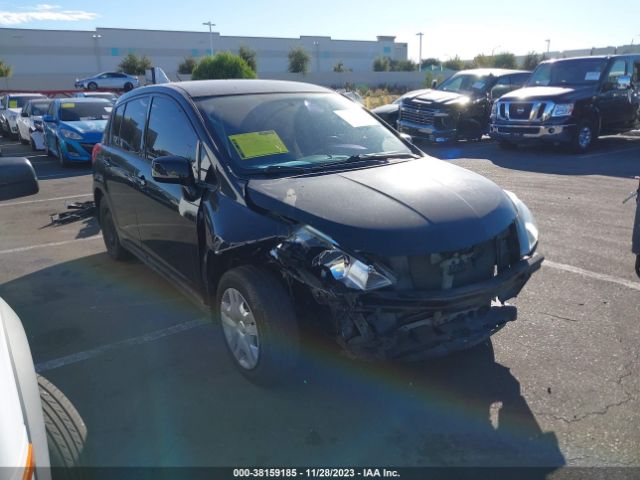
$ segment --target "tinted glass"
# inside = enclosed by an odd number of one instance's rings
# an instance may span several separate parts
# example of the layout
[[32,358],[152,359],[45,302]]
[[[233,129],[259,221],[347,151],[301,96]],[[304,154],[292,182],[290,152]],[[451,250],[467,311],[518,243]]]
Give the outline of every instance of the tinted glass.
[[112,109],[112,105],[108,102],[104,101],[88,102],[84,102],[62,101],[60,105],[59,117],[61,121],[74,121],[97,120],[107,120]]
[[116,110],[113,115],[110,130],[111,134],[110,143],[116,146],[122,146],[122,142],[120,136],[120,131],[125,108],[127,104],[122,104],[116,108]]
[[466,74],[456,74],[445,81],[436,89],[441,90],[459,93],[478,94],[486,91],[488,84],[488,77]]
[[593,84],[598,82],[602,73],[608,62],[604,59],[595,58],[591,59],[587,58],[547,63],[540,64],[533,73],[528,84],[532,86],[549,86],[580,85]]
[[626,62],[623,58],[615,61],[610,70],[608,76],[608,83],[616,83],[618,77],[626,75]]
[[198,139],[192,128],[186,115],[179,105],[171,99],[163,97],[155,97],[152,104],[146,141],[147,154],[152,158],[163,156],[178,156],[186,158],[193,162],[196,160]]
[[149,101],[149,97],[142,97],[127,102],[125,111],[121,122],[120,131],[120,145],[123,149],[139,153],[142,147],[142,139]]
[[9,108],[22,108],[31,100],[38,97],[31,95],[33,96],[13,96],[13,95],[9,97],[8,104]]
[[396,136],[379,122],[376,117],[352,101],[334,93],[280,93],[274,94],[225,96],[198,100],[199,106],[237,168],[254,171],[277,165],[281,167],[308,167],[321,168],[324,164],[344,161],[355,155],[398,153],[407,155],[412,153]]

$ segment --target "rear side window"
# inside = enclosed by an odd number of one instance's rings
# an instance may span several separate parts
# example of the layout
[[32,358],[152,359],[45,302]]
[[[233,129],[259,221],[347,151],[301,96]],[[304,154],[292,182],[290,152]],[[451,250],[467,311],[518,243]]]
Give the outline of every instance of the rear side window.
[[126,106],[119,130],[119,145],[122,149],[140,154],[142,147],[142,140],[146,117],[148,109],[149,101],[148,97],[137,98],[126,103]]
[[151,159],[163,156],[178,156],[186,158],[192,162],[196,162],[198,138],[182,108],[173,100],[163,97],[154,97],[151,110],[146,140],[147,153]]
[[626,74],[626,61],[623,59],[619,59],[614,62],[611,68],[608,75],[607,83],[612,85],[616,83],[618,78]]
[[121,104],[123,105],[118,106],[112,118],[112,122],[110,130],[110,139],[109,143],[115,146],[121,146],[120,131],[123,116],[125,108],[125,104]]

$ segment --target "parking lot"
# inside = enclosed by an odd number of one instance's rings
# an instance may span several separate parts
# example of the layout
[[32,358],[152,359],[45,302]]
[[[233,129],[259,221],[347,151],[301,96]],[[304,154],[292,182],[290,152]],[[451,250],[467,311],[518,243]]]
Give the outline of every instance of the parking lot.
[[419,364],[402,365],[357,362],[344,357],[331,345],[321,341],[304,347],[301,372],[284,387],[263,390],[242,379],[227,357],[217,325],[162,278],[138,262],[115,263],[108,258],[95,219],[51,227],[49,215],[65,210],[65,202],[91,200],[91,169],[87,168],[61,169],[56,160],[7,139],[0,140],[3,156],[30,156],[41,182],[39,195],[0,203],[0,294],[22,318],[38,371],[64,392],[83,417],[88,433],[83,462],[90,466],[313,465],[527,465],[548,466],[550,472],[563,465],[640,465],[640,283],[635,276],[630,248],[634,206],[620,201],[638,185],[631,177],[640,174],[640,136],[604,137],[590,153],[576,156],[549,148],[501,149],[492,141],[425,148],[428,153],[485,175],[504,188],[515,192],[531,209],[538,220],[545,263],[516,300],[520,317],[493,337],[493,346]]

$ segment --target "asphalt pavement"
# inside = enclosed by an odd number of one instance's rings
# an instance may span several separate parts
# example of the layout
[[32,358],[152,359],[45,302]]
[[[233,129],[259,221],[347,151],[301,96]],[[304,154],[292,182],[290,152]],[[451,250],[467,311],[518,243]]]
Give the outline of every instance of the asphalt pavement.
[[506,152],[490,141],[424,148],[427,153],[483,174],[524,200],[537,218],[541,233],[540,250],[548,260],[515,301],[520,317],[493,337],[492,346],[418,364],[361,363],[345,357],[324,340],[304,347],[301,371],[284,387],[269,389],[253,386],[235,371],[225,352],[218,326],[211,323],[208,316],[153,271],[136,261],[117,263],[107,257],[96,220],[89,219],[63,226],[50,226],[50,214],[64,211],[66,202],[91,200],[91,168],[63,169],[56,160],[3,138],[0,143],[4,156],[29,156],[40,178],[40,194],[0,203],[0,294],[16,311],[25,325],[37,369],[67,395],[83,418],[89,430],[82,461],[89,466],[275,466],[300,465],[479,466],[531,465],[547,467],[543,472],[558,472],[564,466],[640,466],[640,282],[635,276],[630,248],[634,206],[620,201],[638,185],[631,177],[640,174],[640,138],[616,136],[603,138],[592,152],[580,156],[546,148],[526,148]]

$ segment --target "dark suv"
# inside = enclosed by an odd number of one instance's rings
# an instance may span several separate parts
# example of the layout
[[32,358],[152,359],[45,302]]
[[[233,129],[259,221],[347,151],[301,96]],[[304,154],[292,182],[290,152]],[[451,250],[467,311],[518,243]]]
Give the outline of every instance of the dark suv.
[[458,72],[445,81],[435,90],[419,91],[402,99],[400,106],[398,130],[414,137],[440,143],[461,139],[479,140],[487,131],[492,104],[496,99],[510,91],[518,89],[527,82],[530,72],[516,70],[494,69],[475,69]]
[[533,272],[540,267],[543,258],[535,253],[538,237],[536,223],[524,203],[482,176],[427,156],[361,106],[327,89],[302,83],[248,80],[218,80],[145,87],[121,96],[114,108],[102,143],[94,147],[94,195],[107,251],[115,259],[124,259],[130,252],[166,276],[193,298],[209,306],[220,322],[230,355],[242,373],[254,381],[276,380],[294,365],[299,347],[299,325],[314,322],[352,353],[370,357],[413,358],[441,354],[478,345],[516,316],[516,308],[503,303],[518,294]]
[[640,55],[616,55],[612,56],[598,56],[551,60],[541,63],[536,69],[526,87],[507,94],[494,104],[490,135],[499,141],[501,146],[508,147],[523,143],[542,142],[570,145],[574,151],[583,152],[590,148],[599,135],[625,132],[638,127],[640,120]]

